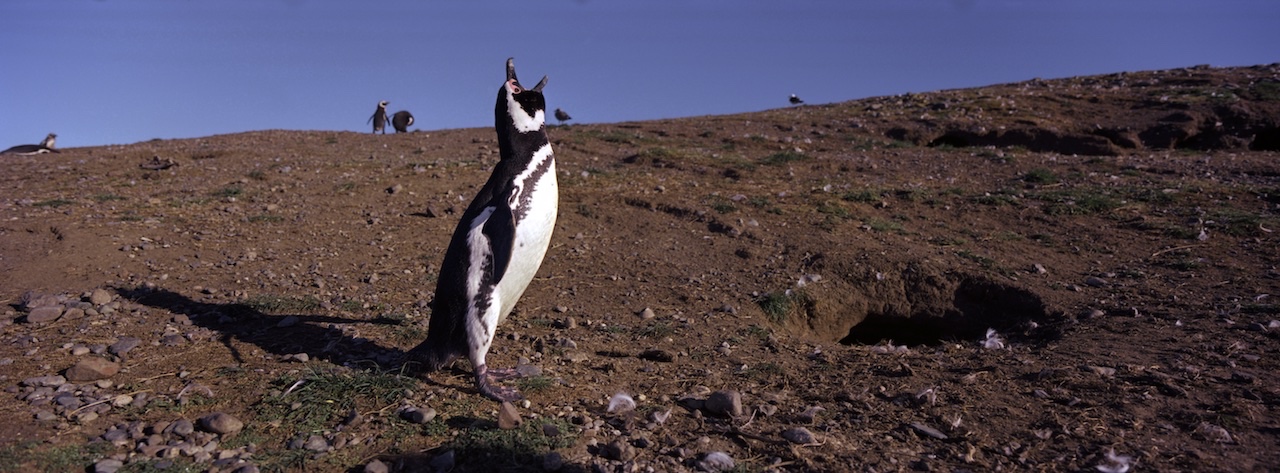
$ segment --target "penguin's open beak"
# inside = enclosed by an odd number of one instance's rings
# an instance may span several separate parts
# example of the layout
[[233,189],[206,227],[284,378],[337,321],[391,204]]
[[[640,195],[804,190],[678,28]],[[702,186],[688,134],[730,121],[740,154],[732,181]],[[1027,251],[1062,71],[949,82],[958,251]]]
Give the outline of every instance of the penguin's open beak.
[[[519,93],[523,91],[519,84],[514,65],[514,58],[508,58],[506,65],[506,72],[507,82],[513,93]],[[540,82],[531,90],[538,92],[541,92],[547,81],[547,76],[544,76]]]

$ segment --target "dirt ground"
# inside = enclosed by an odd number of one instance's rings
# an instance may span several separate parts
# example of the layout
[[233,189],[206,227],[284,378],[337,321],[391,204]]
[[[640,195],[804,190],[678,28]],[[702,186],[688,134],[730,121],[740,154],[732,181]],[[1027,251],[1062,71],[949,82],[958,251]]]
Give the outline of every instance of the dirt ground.
[[[477,395],[467,362],[423,377],[401,364],[403,351],[422,341],[440,259],[459,216],[498,158],[493,129],[426,131],[389,135],[271,130],[189,139],[70,149],[40,156],[0,156],[0,381],[0,415],[0,470],[91,470],[104,459],[118,458],[126,471],[228,471],[248,463],[263,471],[362,471],[372,462],[393,470],[713,471],[727,456],[738,471],[1273,471],[1280,468],[1280,237],[1280,64],[1238,68],[1195,68],[1049,80],[794,107],[740,115],[550,127],[562,189],[559,221],[547,259],[493,346],[491,366],[532,366],[518,430],[499,429],[498,405]],[[238,465],[142,449],[144,441],[103,441],[110,429],[198,419],[218,411],[243,420],[244,430],[220,435],[217,451],[238,448]],[[116,362],[121,370],[104,381],[59,386],[79,397],[75,409],[32,400],[32,377],[59,375],[86,358]],[[335,378],[407,382],[372,398],[373,387],[288,403],[321,380]],[[56,321],[29,320],[40,296],[66,296]],[[311,402],[344,406],[343,412],[293,417]],[[398,413],[406,405],[439,414],[420,424]],[[725,411],[707,400],[732,391],[741,399]],[[632,396],[636,410],[608,409],[618,392]],[[111,303],[87,302],[94,289],[106,289]],[[132,350],[106,349],[128,338],[140,341]],[[319,445],[300,448],[294,439],[315,437]],[[144,392],[149,402],[116,403]]]

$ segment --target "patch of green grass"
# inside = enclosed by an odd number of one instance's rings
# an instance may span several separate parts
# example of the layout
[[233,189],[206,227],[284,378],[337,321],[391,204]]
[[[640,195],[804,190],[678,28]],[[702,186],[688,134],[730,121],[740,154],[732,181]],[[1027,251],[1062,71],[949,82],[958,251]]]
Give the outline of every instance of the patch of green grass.
[[1033,197],[1048,203],[1044,208],[1045,213],[1051,215],[1088,215],[1109,212],[1120,207],[1122,203],[1117,199],[1099,190],[1093,189],[1083,189],[1079,190],[1041,193]]
[[357,185],[353,182],[345,182],[335,186],[335,192],[342,193],[346,193],[353,192]]
[[725,214],[733,212],[737,210],[733,202],[726,198],[714,195],[708,197],[706,201],[707,205],[720,214]]
[[792,151],[784,151],[764,157],[761,161],[762,164],[769,165],[780,165],[809,159],[806,155]]
[[904,229],[901,223],[896,221],[871,218],[866,223],[867,227],[876,232],[881,232],[904,233]]
[[325,144],[332,145],[336,144],[339,142],[337,138],[332,136],[326,138],[325,143]]
[[761,341],[767,340],[770,334],[770,329],[757,325],[752,325],[739,330],[745,335]]
[[243,189],[238,186],[227,186],[212,193],[211,195],[216,198],[226,198],[237,197],[243,194]]
[[114,448],[107,442],[53,446],[38,441],[10,442],[0,447],[0,471],[10,472],[45,471],[83,471],[88,466]]
[[37,207],[50,207],[55,208],[64,206],[74,204],[74,201],[69,200],[65,199],[51,199],[34,203],[33,205]]
[[812,299],[805,292],[798,290],[770,292],[757,299],[757,303],[761,308],[772,323],[779,324],[785,322],[791,313],[804,307],[812,303]]
[[306,312],[314,311],[319,309],[321,305],[320,301],[311,296],[301,297],[290,297],[261,294],[246,299],[241,303],[253,309],[266,314],[272,314]]
[[98,194],[91,197],[95,202],[102,203],[113,201],[126,200],[125,197],[113,194]]
[[842,219],[847,219],[851,218],[851,212],[842,205],[834,201],[824,201],[818,204],[816,209],[819,213]]
[[[452,441],[441,448],[452,448],[458,460],[457,466],[462,470],[468,471],[482,465],[489,469],[495,469],[501,471],[527,470],[530,465],[540,465],[542,456],[553,450],[572,446],[576,438],[578,429],[566,420],[546,418],[534,421],[527,421],[517,428],[510,430],[502,430],[495,428],[470,428],[462,430]],[[557,432],[552,435],[547,435],[548,431]],[[551,428],[543,429],[549,423]]]
[[283,221],[285,219],[281,216],[277,215],[263,214],[255,215],[248,217],[248,222],[253,223],[278,223]]
[[516,386],[521,392],[531,393],[545,391],[558,384],[554,378],[542,375],[536,376],[522,377],[515,381]]
[[772,203],[770,198],[766,196],[755,196],[748,198],[747,203],[753,207],[758,208],[763,208],[771,205]]
[[669,336],[675,333],[675,328],[671,323],[664,321],[658,321],[637,328],[635,334],[639,337],[653,339],[661,339]]
[[861,190],[859,191],[852,191],[844,193],[841,197],[842,200],[852,202],[871,204],[877,203],[881,201],[881,193],[870,190]]
[[1249,91],[1257,100],[1270,101],[1280,101],[1280,82],[1273,80],[1262,80],[1251,85]]
[[1037,168],[1029,171],[1023,175],[1022,180],[1025,182],[1032,184],[1053,184],[1059,181],[1058,177],[1050,170],[1045,168]]
[[960,257],[974,262],[986,269],[992,269],[995,265],[995,261],[988,257],[977,254],[967,250],[962,250],[955,253]]
[[1212,213],[1209,219],[1216,223],[1216,228],[1228,235],[1239,237],[1258,237],[1266,234],[1261,228],[1264,220],[1262,216],[1234,209],[1222,209]]
[[[251,442],[283,442],[300,434],[309,434],[333,428],[353,409],[361,413],[381,410],[400,401],[407,391],[419,385],[416,379],[392,374],[354,370],[327,372],[316,371],[285,375],[271,382],[272,391],[253,406],[255,417],[250,427],[280,425],[268,434],[250,429],[231,439],[231,443],[241,445]],[[255,440],[261,435],[263,440]]]
[[246,174],[246,176],[252,179],[261,181],[266,179],[266,176],[264,172],[260,170],[254,170]]
[[741,376],[758,381],[766,381],[784,376],[784,369],[779,365],[774,363],[766,362],[751,366],[738,374]]

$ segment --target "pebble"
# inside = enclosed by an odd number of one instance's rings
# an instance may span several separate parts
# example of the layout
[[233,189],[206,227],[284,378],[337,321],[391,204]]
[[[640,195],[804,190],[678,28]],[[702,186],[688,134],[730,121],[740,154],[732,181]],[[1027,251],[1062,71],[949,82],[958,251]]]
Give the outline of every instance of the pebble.
[[34,308],[27,314],[27,322],[37,324],[49,323],[58,320],[63,314],[63,307],[59,305],[57,306],[47,306]]
[[430,466],[436,471],[440,471],[444,472],[451,471],[454,467],[456,462],[455,457],[455,450],[449,450],[432,459],[430,462]]
[[124,355],[141,344],[141,340],[133,337],[123,337],[108,347],[108,352],[115,355],[120,356]]
[[635,458],[636,452],[634,447],[622,439],[616,439],[604,447],[603,453],[606,458],[619,461],[629,461]]
[[735,461],[726,453],[717,451],[706,454],[697,464],[700,469],[709,472],[719,472],[735,469]]
[[51,375],[47,376],[43,376],[24,379],[22,383],[24,386],[39,387],[56,387],[67,383],[67,379],[60,375]]
[[510,402],[505,401],[500,404],[498,415],[498,425],[501,430],[511,430],[516,428],[520,425],[521,421],[520,415],[516,407]]
[[420,409],[413,407],[408,407],[400,412],[401,418],[411,423],[418,424],[424,424],[430,422],[436,417],[437,413],[433,408]]
[[88,301],[97,306],[101,306],[110,303],[112,300],[112,294],[107,290],[99,288],[92,291]]
[[641,311],[638,314],[642,320],[649,320],[655,318],[656,316],[655,312],[650,308],[646,307]]
[[122,461],[113,459],[103,459],[93,465],[93,473],[115,473],[125,465]]
[[200,419],[200,425],[206,430],[213,433],[224,435],[235,433],[242,429],[244,425],[242,421],[228,414],[217,412],[208,415]]
[[390,469],[384,462],[375,459],[366,464],[363,469],[363,473],[389,473]]
[[558,471],[562,469],[564,465],[564,457],[558,452],[553,452],[548,453],[543,456],[542,467],[544,471]]
[[120,365],[112,361],[97,357],[84,358],[67,370],[66,377],[68,381],[76,383],[84,383],[109,378],[120,372]]
[[307,438],[303,445],[306,450],[317,452],[323,452],[329,450],[330,446],[327,440],[322,436],[313,434]]
[[795,427],[784,430],[781,434],[783,438],[792,443],[797,444],[804,445],[816,443],[816,439],[813,433],[804,427]]
[[705,410],[712,414],[717,415],[733,417],[738,417],[742,415],[742,406],[740,393],[734,390],[720,390],[712,393],[706,400],[704,406]]

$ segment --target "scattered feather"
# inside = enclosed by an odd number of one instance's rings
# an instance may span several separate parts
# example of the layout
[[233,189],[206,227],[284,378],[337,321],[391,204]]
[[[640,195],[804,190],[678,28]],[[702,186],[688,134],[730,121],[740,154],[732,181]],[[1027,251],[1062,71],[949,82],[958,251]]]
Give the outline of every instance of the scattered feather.
[[635,402],[631,396],[623,392],[619,392],[610,399],[608,406],[607,411],[613,413],[626,413],[634,410],[636,406]]
[[1002,338],[998,335],[994,329],[988,329],[986,333],[986,337],[983,342],[983,347],[986,349],[1005,349],[1005,344]]
[[1099,471],[1103,473],[1127,473],[1131,467],[1132,458],[1129,456],[1117,455],[1113,449],[1109,449],[1106,454],[1103,462],[1095,467]]

